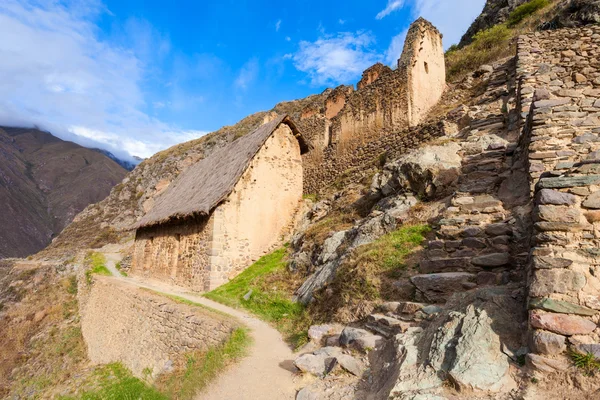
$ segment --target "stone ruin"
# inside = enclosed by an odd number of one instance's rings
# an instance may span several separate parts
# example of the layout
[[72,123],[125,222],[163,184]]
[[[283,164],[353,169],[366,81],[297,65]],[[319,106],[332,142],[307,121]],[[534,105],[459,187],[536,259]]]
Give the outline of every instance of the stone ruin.
[[[325,185],[332,182],[340,173],[359,164],[357,156],[362,160],[366,157],[375,159],[386,150],[386,141],[379,139],[418,125],[422,122],[430,109],[439,101],[446,86],[445,79],[445,65],[441,34],[434,26],[423,18],[419,18],[409,29],[402,54],[394,71],[380,62],[365,70],[356,90],[351,86],[339,86],[331,91],[322,105],[309,105],[301,112],[301,119],[297,123],[299,129],[312,145],[314,149],[303,157],[306,172],[304,188],[306,193],[315,193]],[[368,146],[369,153],[363,153]]]

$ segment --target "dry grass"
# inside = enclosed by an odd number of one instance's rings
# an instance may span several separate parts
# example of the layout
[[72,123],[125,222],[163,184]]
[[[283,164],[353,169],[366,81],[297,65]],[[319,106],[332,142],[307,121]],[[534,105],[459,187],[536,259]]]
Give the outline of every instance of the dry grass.
[[533,0],[519,7],[512,12],[507,23],[497,25],[477,33],[473,38],[472,43],[460,49],[453,45],[446,53],[446,61],[448,80],[457,81],[481,66],[495,61],[505,57],[514,55],[516,51],[516,39],[519,35],[533,31],[543,22],[549,20],[556,12],[557,0]]
[[334,280],[330,285],[315,296],[316,300],[308,310],[318,320],[335,321],[346,323],[365,317],[373,311],[376,304],[382,300],[395,300],[395,294],[392,283],[410,272],[416,264],[411,261],[430,228],[425,225],[412,225],[403,227],[380,238],[372,243],[355,249],[351,256],[339,267]]
[[74,277],[59,277],[53,268],[42,267],[24,270],[13,269],[11,274],[2,279],[2,299],[7,299],[0,324],[0,397],[30,398],[49,397],[55,387],[69,382],[74,374],[85,364],[86,352],[78,321],[77,283]]

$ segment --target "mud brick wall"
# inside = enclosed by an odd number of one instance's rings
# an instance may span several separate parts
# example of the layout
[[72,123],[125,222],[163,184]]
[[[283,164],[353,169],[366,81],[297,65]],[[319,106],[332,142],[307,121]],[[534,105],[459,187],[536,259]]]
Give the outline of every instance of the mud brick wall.
[[234,329],[238,326],[237,322],[222,315],[199,307],[177,303],[165,297],[110,278],[94,276],[95,281],[91,288],[87,288],[87,283],[81,283],[80,295],[82,332],[87,346],[89,359],[95,364],[102,364],[120,361],[137,376],[142,377],[145,368],[150,368],[154,376],[168,370],[174,361],[186,353],[199,350],[203,351],[220,344],[227,340]]
[[562,369],[567,365],[564,356],[568,345],[583,353],[591,352],[600,357],[600,331],[598,327],[600,307],[600,26],[539,32],[519,38],[518,45],[517,67],[521,113],[524,127],[521,143],[528,151],[528,166],[533,202],[533,222],[529,269],[529,304],[530,348],[535,353],[528,356],[529,363],[546,370]]

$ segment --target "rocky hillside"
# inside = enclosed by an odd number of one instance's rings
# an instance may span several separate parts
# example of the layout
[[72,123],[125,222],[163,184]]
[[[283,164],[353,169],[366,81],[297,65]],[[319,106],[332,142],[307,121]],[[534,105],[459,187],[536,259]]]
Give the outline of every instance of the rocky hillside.
[[3,228],[0,232],[0,258],[27,256],[42,249],[89,204],[95,203],[106,197],[113,186],[123,179],[127,171],[105,155],[70,142],[63,141],[49,133],[34,129],[0,127],[0,202],[2,209],[0,220]]

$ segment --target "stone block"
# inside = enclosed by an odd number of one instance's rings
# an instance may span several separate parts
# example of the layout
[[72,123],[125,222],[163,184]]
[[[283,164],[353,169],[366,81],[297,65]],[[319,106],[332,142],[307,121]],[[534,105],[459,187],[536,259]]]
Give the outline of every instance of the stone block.
[[553,359],[541,356],[532,353],[528,353],[526,357],[526,365],[531,369],[539,372],[550,373],[565,371],[570,367],[569,362],[565,359]]
[[551,205],[572,205],[576,203],[577,197],[571,194],[567,193],[563,193],[555,190],[547,189],[543,189],[538,192],[537,196],[537,200],[538,204]]
[[441,272],[445,271],[449,269],[458,268],[463,268],[470,265],[469,258],[461,257],[457,258],[442,258],[427,260],[422,260],[419,265],[420,272],[424,273]]
[[473,265],[481,266],[486,268],[490,268],[499,267],[507,265],[510,261],[510,257],[508,253],[491,253],[493,254],[488,254],[476,257],[474,257],[471,261]]
[[537,329],[541,329],[567,336],[578,335],[586,335],[592,333],[597,327],[596,323],[581,317],[563,314],[543,313],[532,311],[529,319],[531,326]]
[[502,223],[495,223],[497,224],[492,224],[488,225],[485,229],[486,234],[492,236],[512,235],[512,226],[508,224]]
[[578,209],[574,208],[570,208],[565,206],[545,205],[538,206],[538,211],[537,215],[538,219],[543,221],[550,222],[578,223],[580,219],[581,215]]
[[423,295],[427,301],[436,302],[445,302],[452,294],[470,289],[476,280],[476,275],[464,272],[451,272],[447,273],[440,273],[411,276],[410,280]]
[[569,267],[574,262],[571,260],[546,256],[533,256],[533,267],[536,269],[546,269],[565,268]]
[[535,353],[550,355],[554,355],[563,353],[567,349],[566,343],[566,339],[564,336],[556,334],[551,332],[539,330],[532,331],[531,345],[532,349]]
[[594,209],[600,209],[600,191],[597,191],[588,196],[583,202],[582,205],[587,208]]
[[530,288],[530,296],[535,297],[540,297],[547,296],[554,293],[575,293],[582,289],[586,283],[586,278],[584,274],[567,269],[538,270],[533,271],[533,279]]
[[587,175],[585,176],[573,176],[563,177],[547,178],[543,178],[539,181],[538,186],[541,189],[571,188],[574,187],[587,186],[600,183],[600,175]]
[[595,315],[599,312],[592,309],[568,302],[564,301],[556,300],[548,298],[531,298],[529,304],[530,308],[543,310],[557,313],[568,314],[573,314],[585,316],[591,316]]

